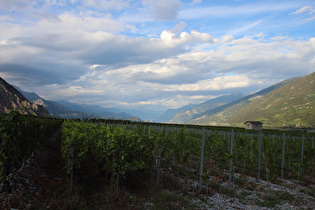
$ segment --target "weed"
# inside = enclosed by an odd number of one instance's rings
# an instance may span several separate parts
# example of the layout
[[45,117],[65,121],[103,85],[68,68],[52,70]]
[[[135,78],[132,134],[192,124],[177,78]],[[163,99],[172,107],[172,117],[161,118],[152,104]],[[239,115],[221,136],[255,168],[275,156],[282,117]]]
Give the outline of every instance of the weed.
[[259,201],[257,204],[261,206],[268,207],[273,207],[277,204],[279,204],[284,200],[288,201],[292,200],[292,196],[287,192],[281,192],[279,193],[275,191],[271,191],[270,193],[265,196],[263,201]]
[[279,199],[275,196],[267,194],[269,195],[265,196],[263,201],[261,201],[257,202],[257,205],[270,208],[275,207],[275,205],[279,203]]
[[160,180],[162,189],[163,188],[170,189],[172,190],[179,191],[183,189],[183,185],[179,182],[177,178],[170,175],[164,174],[162,176],[161,174]]
[[315,198],[315,188],[314,188],[310,190],[308,194]]
[[209,181],[209,185],[213,190],[218,191],[220,190],[221,186],[218,182],[214,181],[211,181],[210,183]]
[[286,192],[283,192],[279,194],[278,193],[277,197],[282,200],[287,200],[288,201],[292,199],[292,195],[291,197],[290,193]]
[[202,202],[207,203],[207,199],[205,197],[201,197],[199,198]]
[[152,209],[176,209],[180,208],[185,209],[195,209],[198,207],[193,204],[192,204],[183,196],[179,194],[177,194],[169,193],[165,191],[161,191],[161,192],[155,194],[151,202],[154,204],[154,208]]

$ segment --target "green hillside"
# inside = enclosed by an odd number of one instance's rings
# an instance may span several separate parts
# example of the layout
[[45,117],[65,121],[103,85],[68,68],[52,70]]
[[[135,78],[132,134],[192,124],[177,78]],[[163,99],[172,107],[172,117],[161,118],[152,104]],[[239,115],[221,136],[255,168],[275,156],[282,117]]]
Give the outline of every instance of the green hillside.
[[250,120],[257,120],[263,122],[265,127],[315,127],[315,114],[314,110],[315,102],[315,73],[290,82],[272,91],[263,97],[263,95],[250,98],[241,101],[221,111],[209,116],[204,115],[188,122],[190,123],[220,125],[243,126],[243,122]]
[[264,126],[271,127],[283,127],[287,126],[294,127],[315,127],[315,114],[314,110],[315,104],[315,73],[312,74],[295,81],[289,83],[271,92],[264,97],[255,100],[239,112],[235,113],[230,119],[230,123],[237,124],[243,123],[247,120],[258,120],[264,123]]

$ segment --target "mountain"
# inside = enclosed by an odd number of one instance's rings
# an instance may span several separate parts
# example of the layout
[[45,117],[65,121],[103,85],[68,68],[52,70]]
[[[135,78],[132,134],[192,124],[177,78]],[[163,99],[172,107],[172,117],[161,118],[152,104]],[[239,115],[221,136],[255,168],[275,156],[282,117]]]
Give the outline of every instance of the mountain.
[[134,117],[127,118],[123,120],[127,120],[135,122],[143,122],[143,120],[142,120],[138,117],[136,116],[132,116]]
[[113,112],[114,108],[105,108],[95,105],[89,105],[83,104],[73,103],[66,101],[59,101],[57,102],[43,99],[34,92],[29,92],[23,91],[17,87],[16,87],[28,100],[34,103],[44,106],[53,116],[63,118],[71,118],[69,119],[78,118],[100,118],[121,119],[135,121],[142,121],[141,119],[135,116],[134,117],[130,114],[123,112],[123,110],[119,113]]
[[89,113],[78,111],[72,110],[65,107],[54,101],[46,100],[37,95],[36,93],[32,92],[27,92],[22,90],[17,87],[14,87],[17,89],[30,101],[33,103],[40,105],[41,105],[46,108],[51,115],[55,117],[66,118],[71,118],[69,119],[78,118],[96,118],[96,116]]
[[140,118],[144,121],[152,121],[156,122],[158,118],[162,113],[163,115],[163,111],[157,110],[148,109],[142,108],[138,108],[126,109],[111,107],[113,108],[106,108],[107,110],[118,113],[126,113],[131,116],[136,116]]
[[294,78],[276,84],[254,94],[252,94],[233,102],[209,111],[202,115],[201,115],[187,122],[194,124],[222,125],[233,126],[243,126],[244,121],[260,121],[264,123],[264,127],[272,128],[289,126],[292,127],[315,127],[314,119],[315,119],[313,107],[315,102],[315,72],[307,76]]
[[18,111],[23,114],[28,114],[38,116],[46,117],[50,117],[51,116],[49,113],[43,106],[32,103],[25,98],[19,91],[0,77],[0,113],[6,113],[10,111],[10,110],[14,110]]
[[108,118],[123,119],[132,117],[132,115],[123,112],[119,113],[114,112],[109,108],[104,108],[100,106],[96,105],[91,105],[83,104],[73,103],[66,101],[58,101],[58,103],[62,105],[64,107],[69,108],[67,109],[83,112],[90,113],[94,115]]
[[172,123],[186,123],[190,120],[195,118],[215,108],[222,106],[245,96],[241,93],[233,93],[235,94],[231,94],[218,97],[207,101],[201,104],[197,105],[190,109],[179,112],[169,121]]
[[315,127],[315,110],[314,112],[315,104],[315,73],[312,74],[291,82],[271,92],[265,96],[252,101],[248,106],[231,116],[230,122],[234,124],[240,124],[243,120],[245,118],[253,120],[258,120],[264,123],[264,126],[269,127]]
[[174,118],[176,114],[180,112],[184,112],[188,110],[193,108],[193,107],[197,105],[195,104],[188,104],[188,105],[181,107],[177,109],[169,109],[162,114],[162,115],[157,118],[157,122],[167,122],[171,120],[173,119],[171,118]]

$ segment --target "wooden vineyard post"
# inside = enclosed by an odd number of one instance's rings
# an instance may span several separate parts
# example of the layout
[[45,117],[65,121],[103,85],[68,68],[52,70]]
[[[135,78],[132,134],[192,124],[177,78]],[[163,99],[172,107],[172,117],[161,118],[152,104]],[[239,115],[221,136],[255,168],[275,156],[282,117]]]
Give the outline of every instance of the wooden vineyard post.
[[72,145],[72,149],[71,158],[71,171],[70,186],[70,192],[72,195],[73,187],[73,177],[74,163],[74,151],[75,147],[73,143]]
[[258,173],[257,182],[260,183],[260,176],[261,162],[261,150],[262,136],[262,131],[260,131],[259,136],[259,149],[258,164]]
[[202,179],[203,169],[204,155],[204,151],[205,135],[205,128],[203,128],[202,133],[202,143],[201,154],[200,169],[200,174],[199,187],[199,191],[201,192],[203,187],[202,184]]
[[[230,159],[230,167],[229,182],[230,187],[232,184],[233,168],[232,163],[233,165],[233,158],[232,156]],[[232,129],[231,138],[231,147],[230,151],[231,157],[233,154],[233,147],[234,129]]]
[[302,146],[301,157],[301,162],[299,166],[299,171],[301,177],[302,175],[302,169],[303,171],[301,164],[303,163],[304,151],[305,138],[305,134],[303,134]]
[[157,180],[156,187],[158,191],[159,189],[160,175],[160,168],[161,154],[161,148],[159,148],[158,153],[157,162],[156,160],[157,172]]
[[283,133],[283,139],[282,154],[282,158],[281,173],[281,179],[285,178],[284,177],[284,168],[285,154],[285,133]]
[[[116,192],[118,195],[119,187],[119,170],[117,169],[116,185]],[[121,146],[119,149],[119,162],[121,158]]]
[[[314,176],[315,164],[314,166],[315,162],[314,154],[313,152],[312,166],[313,170],[312,171],[312,176]],[[312,138],[312,149],[314,152],[314,135]]]

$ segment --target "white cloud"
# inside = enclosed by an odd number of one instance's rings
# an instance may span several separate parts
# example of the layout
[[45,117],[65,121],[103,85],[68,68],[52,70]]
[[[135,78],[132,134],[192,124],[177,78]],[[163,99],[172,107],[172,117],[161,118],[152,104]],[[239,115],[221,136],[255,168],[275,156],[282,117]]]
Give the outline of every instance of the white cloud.
[[202,42],[204,42],[215,43],[219,41],[207,33],[201,33],[197,31],[191,31],[191,33],[183,32],[178,35],[169,31],[163,31],[161,34],[161,40],[163,40],[167,45],[171,46],[183,44],[192,44]]
[[171,85],[170,86],[165,88],[165,91],[213,91],[236,88],[246,87],[252,84],[258,82],[252,80],[247,76],[243,74],[243,75],[224,76],[220,76],[212,79],[209,79],[201,80],[194,84]]
[[293,12],[289,14],[295,15],[299,15],[299,19],[301,19],[301,22],[304,23],[309,22],[315,20],[315,8],[311,6],[307,6],[303,7],[299,9],[294,12]]
[[290,13],[293,14],[297,15],[296,14],[308,13],[306,14],[311,15],[315,13],[315,9],[311,6],[306,6],[304,7],[303,7],[299,9],[294,12]]
[[224,36],[222,39],[223,42],[232,42],[234,39],[235,38],[231,35],[226,35],[228,36]]

